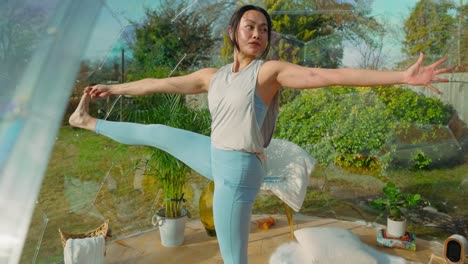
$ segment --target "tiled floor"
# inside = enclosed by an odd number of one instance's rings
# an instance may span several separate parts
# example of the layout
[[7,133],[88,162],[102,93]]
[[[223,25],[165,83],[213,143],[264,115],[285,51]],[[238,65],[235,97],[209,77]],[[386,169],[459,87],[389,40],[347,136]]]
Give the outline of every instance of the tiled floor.
[[[198,219],[187,222],[185,233],[185,240],[182,246],[172,248],[162,247],[158,230],[151,231],[122,240],[113,241],[107,245],[107,253],[104,262],[108,264],[121,263],[139,263],[144,264],[149,263],[181,264],[190,263],[222,264],[216,238],[209,237]],[[417,251],[413,252],[401,249],[384,248],[375,246],[376,232],[374,227],[369,227],[359,223],[296,215],[294,221],[296,230],[301,228],[317,226],[328,227],[337,227],[349,229],[360,237],[362,241],[385,253],[402,256],[411,263],[437,264],[446,262],[441,258],[443,244],[417,239]],[[271,216],[261,215],[255,215],[252,220],[251,232],[249,243],[249,263],[268,263],[269,257],[280,244],[291,241],[289,229],[285,215],[273,215],[277,223],[268,230],[258,229],[254,221]]]

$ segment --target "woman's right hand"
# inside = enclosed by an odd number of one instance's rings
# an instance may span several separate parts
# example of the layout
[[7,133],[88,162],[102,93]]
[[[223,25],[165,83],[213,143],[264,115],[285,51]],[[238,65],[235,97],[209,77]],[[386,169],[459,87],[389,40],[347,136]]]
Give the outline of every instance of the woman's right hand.
[[109,85],[97,84],[98,85],[89,86],[85,88],[84,92],[88,94],[93,98],[102,98],[109,97],[111,94]]

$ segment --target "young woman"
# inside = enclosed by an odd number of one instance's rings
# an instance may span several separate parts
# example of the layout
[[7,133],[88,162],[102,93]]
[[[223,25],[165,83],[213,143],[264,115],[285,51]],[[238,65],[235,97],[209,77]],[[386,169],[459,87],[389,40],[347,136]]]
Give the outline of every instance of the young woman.
[[[247,263],[247,250],[252,206],[265,174],[262,164],[264,148],[269,144],[274,128],[278,111],[278,92],[281,87],[297,89],[317,88],[335,85],[356,86],[365,86],[399,84],[424,85],[436,92],[441,93],[430,83],[449,81],[438,77],[438,74],[449,72],[449,68],[435,69],[445,61],[442,59],[427,67],[422,66],[423,55],[421,54],[417,62],[405,71],[377,71],[354,69],[328,69],[310,68],[280,61],[263,61],[270,48],[270,39],[272,24],[270,16],[263,8],[247,5],[240,8],[234,13],[229,23],[228,32],[234,48],[234,57],[233,62],[219,69],[205,68],[187,75],[162,79],[154,79],[150,78],[128,83],[112,85],[98,85],[87,87],[78,107],[68,121],[73,126],[91,130],[125,144],[154,146],[168,152],[201,174],[215,182],[214,205],[214,220],[221,253],[225,264],[234,263]],[[189,94],[208,93],[209,109],[212,116],[211,137],[161,125],[147,125],[99,120],[88,115],[88,105],[90,98],[99,98],[122,94],[139,96],[153,93],[170,93]]]

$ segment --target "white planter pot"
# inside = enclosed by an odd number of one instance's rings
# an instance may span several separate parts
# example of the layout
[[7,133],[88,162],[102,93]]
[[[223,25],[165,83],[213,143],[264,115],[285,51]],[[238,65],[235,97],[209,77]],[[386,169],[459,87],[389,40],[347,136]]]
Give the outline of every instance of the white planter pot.
[[152,218],[152,222],[155,227],[159,228],[161,241],[162,245],[166,247],[175,247],[181,245],[184,241],[184,235],[186,219],[187,214],[187,210],[183,208],[182,216],[175,218],[165,218],[165,209],[161,207]]
[[399,237],[403,236],[406,232],[406,219],[405,219],[402,221],[395,221],[389,218],[387,218],[387,228],[386,232],[387,236],[394,237]]

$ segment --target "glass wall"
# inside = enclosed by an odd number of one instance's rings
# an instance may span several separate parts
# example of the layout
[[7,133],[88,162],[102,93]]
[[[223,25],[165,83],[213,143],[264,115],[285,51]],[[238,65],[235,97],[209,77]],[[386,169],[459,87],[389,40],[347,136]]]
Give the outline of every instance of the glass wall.
[[[127,146],[91,132],[69,126],[68,119],[77,106],[85,87],[98,83],[109,84],[127,82],[149,77],[160,78],[185,74],[206,67],[219,67],[232,61],[232,51],[225,33],[230,16],[237,7],[246,1],[134,1],[106,0],[78,5],[72,1],[50,1],[7,1],[1,4],[0,84],[1,188],[20,193],[23,187],[29,193],[18,197],[23,203],[16,203],[11,199],[2,199],[2,212],[10,212],[11,219],[3,226],[21,230],[14,234],[2,229],[0,259],[11,259],[14,252],[22,249],[20,263],[63,263],[63,251],[59,232],[80,233],[94,229],[108,219],[112,233],[111,241],[152,230],[151,218],[164,202],[163,186],[155,164],[153,148],[141,146]],[[319,162],[311,174],[308,190],[300,214],[345,220],[384,224],[387,215],[369,204],[383,195],[383,187],[391,181],[406,194],[419,194],[421,198],[418,206],[405,212],[409,220],[409,229],[418,237],[438,242],[455,233],[467,236],[467,216],[468,166],[466,156],[468,144],[467,72],[467,3],[460,1],[401,0],[397,1],[374,0],[358,1],[249,1],[267,9],[273,20],[271,47],[267,59],[288,61],[305,66],[327,68],[363,68],[385,70],[405,70],[416,61],[421,51],[425,54],[424,65],[446,56],[445,66],[452,66],[455,72],[445,75],[451,82],[434,84],[443,94],[437,94],[426,87],[395,86],[375,87],[331,87],[299,91],[285,88],[281,90],[279,121],[274,137],[290,141],[302,147]],[[205,94],[179,97],[200,119],[181,119],[171,108],[164,108],[170,98],[156,95],[143,97],[115,96],[90,101],[90,114],[102,119],[146,123],[165,123],[209,135],[209,118]],[[209,181],[190,169],[185,176],[184,199],[193,221],[199,221],[198,200]],[[274,195],[262,193],[255,202],[254,213],[283,213],[283,202]],[[42,164],[31,162],[28,155],[38,144],[42,152]],[[15,246],[4,246],[10,237],[19,237]],[[68,42],[55,42],[60,34],[72,39]],[[30,207],[29,213],[22,215],[16,208]],[[44,108],[55,114],[34,115]],[[37,128],[25,125],[32,117]],[[39,131],[44,137],[30,137]]]

